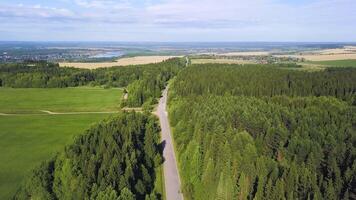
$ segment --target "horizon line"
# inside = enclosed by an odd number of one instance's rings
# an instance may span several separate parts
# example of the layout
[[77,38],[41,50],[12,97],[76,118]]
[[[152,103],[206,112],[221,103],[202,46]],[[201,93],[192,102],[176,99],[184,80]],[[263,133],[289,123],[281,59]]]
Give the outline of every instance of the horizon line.
[[58,42],[65,43],[75,43],[73,42],[82,43],[94,43],[98,42],[107,43],[310,43],[327,44],[336,43],[334,44],[343,43],[355,43],[356,45],[356,41],[251,41],[200,41],[122,41],[116,40],[118,41],[98,40],[47,40],[0,40],[0,43],[21,42],[43,42],[54,43]]

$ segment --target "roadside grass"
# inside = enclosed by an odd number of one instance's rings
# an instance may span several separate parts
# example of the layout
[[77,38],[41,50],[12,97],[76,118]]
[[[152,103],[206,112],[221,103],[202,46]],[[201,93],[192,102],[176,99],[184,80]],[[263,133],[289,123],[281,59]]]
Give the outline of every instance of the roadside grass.
[[163,165],[162,165],[156,168],[156,175],[155,186],[154,186],[156,191],[160,194],[162,195],[162,200],[166,200],[165,186],[164,173],[163,169]]
[[119,109],[123,93],[123,89],[107,89],[92,87],[80,87],[76,88],[44,88],[46,89],[34,88],[19,89],[9,88],[0,88],[0,113],[41,113],[40,110],[47,110],[55,112],[74,112],[97,111],[115,111]]
[[9,200],[14,194],[25,176],[33,169],[42,162],[52,157],[57,152],[73,141],[74,136],[82,133],[92,124],[108,117],[110,114],[83,114],[79,115],[46,115],[40,116],[36,115],[14,116],[0,116],[0,191],[0,199]]

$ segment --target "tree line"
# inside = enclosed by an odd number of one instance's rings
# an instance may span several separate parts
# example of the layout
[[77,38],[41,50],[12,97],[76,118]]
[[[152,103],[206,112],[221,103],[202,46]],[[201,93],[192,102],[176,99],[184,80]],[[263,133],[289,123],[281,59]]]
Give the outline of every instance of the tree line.
[[126,87],[130,94],[128,99],[125,103],[125,105],[132,106],[140,106],[146,102],[152,103],[151,102],[160,95],[160,91],[164,88],[167,81],[177,74],[180,69],[185,66],[184,59],[176,58],[159,63],[136,66],[101,68],[92,70],[71,68],[67,67],[59,67],[59,64],[45,62],[17,63],[12,63],[0,64],[0,87],[27,88],[58,88],[84,86]]
[[169,112],[178,154],[180,173],[182,178],[183,190],[186,199],[302,199],[356,199],[356,110],[354,105],[356,77],[355,69],[331,69],[319,72],[305,72],[278,68],[274,66],[204,65],[194,65],[183,70],[175,79],[170,89]]
[[155,189],[156,169],[162,164],[162,148],[159,142],[159,127],[154,117],[147,114],[133,113],[122,113],[105,121],[99,123],[88,130],[82,135],[76,138],[74,143],[68,146],[56,156],[33,171],[31,175],[25,180],[13,199],[51,199],[66,200],[70,199],[111,200],[130,200],[137,199],[154,200],[161,199],[162,195]]

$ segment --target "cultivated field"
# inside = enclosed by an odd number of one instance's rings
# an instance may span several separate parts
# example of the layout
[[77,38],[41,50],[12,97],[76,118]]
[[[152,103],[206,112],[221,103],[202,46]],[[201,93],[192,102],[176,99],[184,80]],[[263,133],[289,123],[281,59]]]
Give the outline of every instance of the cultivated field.
[[343,48],[329,49],[319,50],[321,51],[317,51],[315,52],[323,55],[338,54],[356,54],[356,46],[346,46]]
[[202,64],[213,63],[230,64],[252,64],[253,62],[248,60],[244,60],[230,59],[218,58],[220,59],[191,59],[191,63],[194,64]]
[[237,52],[221,53],[217,55],[228,56],[265,56],[270,54],[270,52],[264,51],[248,51],[244,52]]
[[356,54],[332,54],[328,55],[318,54],[313,54],[311,55],[279,55],[276,57],[290,57],[299,58],[303,58],[309,61],[328,61],[339,60],[343,60],[356,59]]
[[[80,134],[92,124],[108,117],[111,114],[99,113],[81,114],[75,112],[95,112],[118,111],[122,94],[122,89],[112,89],[92,88],[87,87],[83,88],[43,89],[22,89],[0,88],[0,113],[17,113],[17,115],[6,115],[0,114],[0,150],[2,153],[0,155],[0,199],[10,199],[20,184],[23,179],[32,169],[43,161],[50,158],[56,152],[72,141],[75,135]],[[48,110],[53,112],[72,113],[63,115],[47,114],[39,110]]]
[[298,54],[284,55],[276,55],[276,57],[286,57],[303,58],[309,61],[328,61],[341,60],[345,60],[356,59],[356,47],[352,46],[347,46],[343,48],[333,49],[328,49],[316,51],[307,52]]
[[137,65],[154,63],[158,63],[163,61],[178,56],[136,56],[138,57],[121,58],[114,62],[106,62],[92,63],[72,62],[66,62],[60,63],[58,64],[62,67],[71,67],[88,69],[92,69],[117,66],[122,66]]
[[86,112],[109,111],[114,111],[119,109],[120,102],[123,94],[121,89],[107,89],[87,87],[81,87],[77,88],[62,88],[44,89],[32,88],[24,89],[0,88],[0,113],[44,113],[40,110],[48,110],[54,112]]

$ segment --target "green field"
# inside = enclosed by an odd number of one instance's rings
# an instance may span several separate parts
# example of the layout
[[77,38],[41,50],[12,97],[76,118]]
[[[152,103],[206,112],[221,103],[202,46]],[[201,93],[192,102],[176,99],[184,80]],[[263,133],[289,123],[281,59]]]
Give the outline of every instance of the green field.
[[64,88],[42,89],[32,88],[24,89],[0,88],[0,113],[38,113],[42,110],[47,110],[57,112],[73,112],[96,111],[113,111],[118,110],[122,96],[122,89],[107,89],[88,87],[81,87],[79,88]]
[[315,64],[316,64],[328,66],[333,67],[356,67],[356,60],[355,60],[349,59],[351,60],[339,60],[323,61],[314,61],[310,63]]
[[61,149],[72,141],[75,135],[83,133],[90,125],[108,117],[111,114],[86,114],[64,115],[37,115],[33,113],[41,113],[40,110],[48,110],[56,112],[73,112],[96,111],[115,111],[119,109],[120,101],[122,97],[122,89],[112,89],[92,88],[87,87],[83,88],[43,89],[22,89],[0,88],[0,113],[21,113],[25,115],[0,116],[0,157],[0,200],[10,199],[16,191],[24,177],[36,166],[52,156]]
[[9,199],[15,192],[24,176],[32,169],[43,161],[49,158],[64,146],[72,141],[75,135],[80,134],[92,124],[106,118],[109,114],[84,114],[82,115],[54,115],[34,116],[30,115],[24,116],[0,116],[0,152],[2,152],[0,155],[0,199]]

